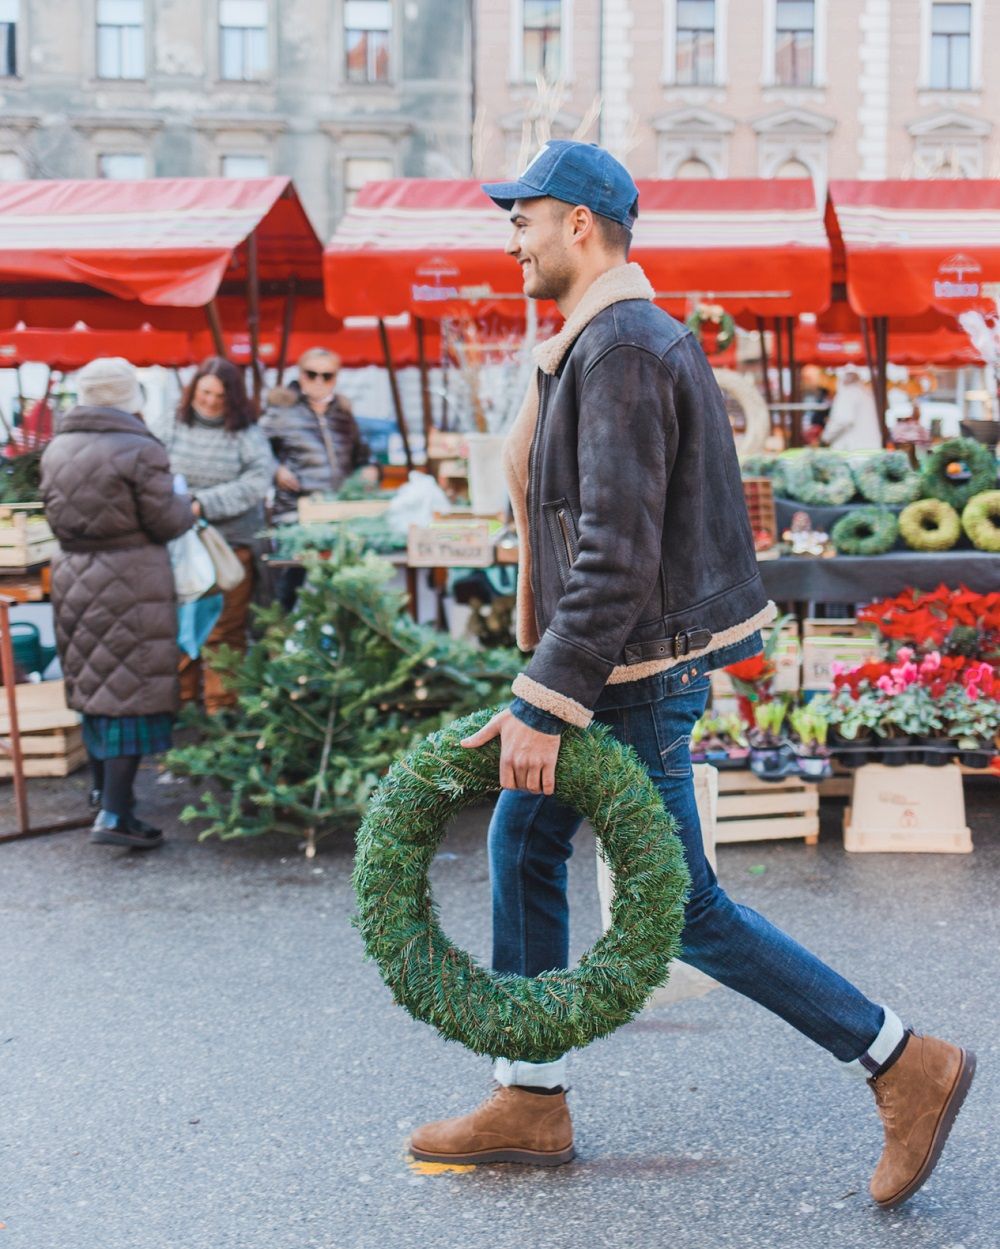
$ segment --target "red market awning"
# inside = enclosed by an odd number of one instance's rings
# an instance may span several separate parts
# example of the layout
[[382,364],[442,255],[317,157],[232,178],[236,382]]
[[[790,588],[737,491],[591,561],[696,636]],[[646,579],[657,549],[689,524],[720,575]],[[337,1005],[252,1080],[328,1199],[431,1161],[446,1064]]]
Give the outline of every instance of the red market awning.
[[[260,179],[186,178],[127,181],[92,180],[0,182],[0,282],[4,286],[2,304],[38,297],[70,299],[102,295],[147,306],[202,308],[224,288],[247,282],[250,238],[255,240],[261,286],[286,286],[293,277],[302,289],[311,282],[318,294],[322,248],[288,177]],[[0,306],[0,314],[9,322],[14,310]],[[17,316],[17,320],[45,324],[34,317]],[[78,304],[75,320],[85,315]]]
[[[830,248],[811,181],[751,180],[639,181],[640,206],[632,257],[645,268],[662,304],[683,317],[700,297],[719,302],[733,315],[784,316],[823,309],[830,300]],[[473,308],[482,313],[499,304],[509,316],[511,305],[524,304],[520,274],[514,261],[503,252],[511,232],[507,215],[486,197],[477,181],[403,179],[367,184],[325,249],[324,272],[327,309],[334,315],[393,315],[406,311],[428,319],[454,316]]]
[[1000,180],[831,181],[826,221],[834,254],[835,270],[846,279],[847,297],[854,312],[865,317],[891,317],[936,314],[940,324],[954,324],[954,319],[964,310],[996,311],[994,296],[1000,293]]
[[[890,332],[888,336],[887,359],[894,364],[918,367],[930,366],[949,368],[982,364],[981,359],[965,336],[941,329],[922,333]],[[864,368],[868,367],[863,335],[859,332],[824,331],[820,324],[799,324],[795,334],[796,357],[799,364],[813,364],[830,368],[851,364]]]

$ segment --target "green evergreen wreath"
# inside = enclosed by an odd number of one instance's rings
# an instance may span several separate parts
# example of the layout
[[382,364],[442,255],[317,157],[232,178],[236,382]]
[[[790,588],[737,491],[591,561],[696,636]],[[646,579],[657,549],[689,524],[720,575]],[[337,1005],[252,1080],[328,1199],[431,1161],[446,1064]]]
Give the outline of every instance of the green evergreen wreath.
[[806,505],[817,506],[840,506],[849,502],[856,493],[855,480],[850,468],[846,461],[836,454],[828,452],[805,453],[790,460],[785,470],[785,475],[790,496]]
[[976,548],[984,551],[996,553],[1000,552],[1000,490],[991,490],[977,495],[967,503],[962,513],[961,522],[963,529]]
[[[997,476],[996,460],[993,450],[971,438],[957,438],[943,442],[933,449],[922,464],[921,472],[924,496],[946,501],[954,508],[961,509],[976,495],[995,488]],[[968,472],[967,480],[954,480],[948,473],[949,465],[962,465]]]
[[833,526],[830,537],[836,550],[842,554],[870,556],[883,554],[891,549],[895,543],[899,530],[897,519],[893,513],[877,507],[861,507],[843,516]]
[[471,715],[432,735],[391,769],[373,796],[358,835],[353,881],[358,907],[357,921],[368,956],[375,960],[396,1002],[449,1038],[487,1056],[545,1062],[617,1029],[639,1011],[653,989],[666,981],[670,962],[678,953],[689,878],[675,823],[637,757],[600,725],[564,732],[555,781],[557,797],[590,819],[616,882],[611,926],[572,970],[551,970],[531,979],[484,969],[450,942],[441,930],[427,872],[449,819],[469,803],[499,791],[499,740],[477,750],[461,748],[460,741],[486,724],[495,709]]
[[913,468],[905,452],[883,452],[875,454],[854,468],[854,476],[858,491],[867,501],[887,505],[904,505],[918,498],[921,492],[921,477]]
[[961,528],[958,514],[950,504],[935,498],[927,498],[910,503],[899,516],[899,532],[908,546],[917,551],[941,551],[951,549],[960,538]]

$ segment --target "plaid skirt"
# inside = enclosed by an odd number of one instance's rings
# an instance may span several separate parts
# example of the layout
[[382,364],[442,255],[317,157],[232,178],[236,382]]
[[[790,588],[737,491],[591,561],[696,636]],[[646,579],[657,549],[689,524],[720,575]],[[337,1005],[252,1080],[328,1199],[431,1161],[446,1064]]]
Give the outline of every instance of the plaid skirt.
[[82,734],[85,747],[90,756],[101,760],[126,756],[152,755],[170,750],[174,716],[170,712],[144,715],[119,717],[83,715]]

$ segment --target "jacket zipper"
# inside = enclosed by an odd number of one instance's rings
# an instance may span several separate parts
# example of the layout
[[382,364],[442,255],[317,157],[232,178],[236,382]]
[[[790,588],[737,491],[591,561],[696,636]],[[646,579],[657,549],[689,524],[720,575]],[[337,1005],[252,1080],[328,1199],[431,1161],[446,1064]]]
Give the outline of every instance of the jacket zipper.
[[575,559],[572,548],[571,536],[567,519],[567,512],[565,508],[560,508],[557,513],[557,517],[561,531],[566,554],[566,562],[567,560],[566,572],[568,577]]
[[[539,404],[538,417],[529,456],[528,487],[530,501],[528,510],[529,520],[529,536],[530,550],[536,553],[539,549],[536,519],[540,511],[540,486],[538,481],[537,462],[550,380],[549,375],[540,371]],[[537,611],[541,601],[537,575],[538,560],[533,558],[531,570],[532,590],[535,602],[536,631],[538,627]]]

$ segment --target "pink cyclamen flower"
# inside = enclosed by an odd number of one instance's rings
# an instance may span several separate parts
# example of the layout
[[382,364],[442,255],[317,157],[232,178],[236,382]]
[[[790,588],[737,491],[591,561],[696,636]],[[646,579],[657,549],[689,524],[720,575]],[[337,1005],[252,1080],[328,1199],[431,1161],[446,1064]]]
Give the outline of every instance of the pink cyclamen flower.
[[842,675],[848,671],[847,665],[839,661],[832,661],[830,665],[831,677],[836,678]]
[[914,652],[913,648],[905,646],[899,648],[897,652],[897,659],[903,663],[907,663],[913,658]]
[[920,665],[920,669],[922,673],[932,673],[938,671],[941,666],[941,654],[937,651],[932,651],[923,658]]
[[919,671],[916,665],[911,662],[904,662],[891,670],[891,675],[895,680],[900,688],[904,688],[912,684],[918,679]]
[[896,684],[889,675],[882,675],[876,682],[876,687],[886,693],[892,694],[897,692],[897,688]]

